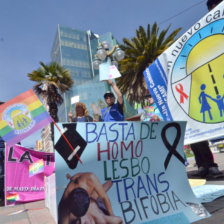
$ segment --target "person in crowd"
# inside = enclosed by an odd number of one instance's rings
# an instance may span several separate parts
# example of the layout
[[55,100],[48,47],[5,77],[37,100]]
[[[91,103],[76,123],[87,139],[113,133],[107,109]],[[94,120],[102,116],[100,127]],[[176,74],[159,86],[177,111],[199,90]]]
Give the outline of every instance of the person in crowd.
[[158,121],[163,120],[162,116],[150,93],[148,92],[145,97],[147,102],[147,104],[143,109],[138,111],[141,115],[140,119],[142,120],[140,121]]
[[195,158],[196,164],[198,168],[198,173],[195,175],[202,177],[200,178],[205,178],[208,176],[216,177],[220,177],[223,176],[222,172],[219,171],[218,166],[214,161],[214,158],[210,148],[209,145],[208,141],[201,141],[203,142],[199,142],[192,144],[191,143],[191,148],[195,156]]
[[78,173],[71,177],[68,173],[66,176],[70,181],[66,188],[62,197],[59,203],[58,210],[58,214],[59,224],[66,224],[75,223],[79,224],[83,223],[112,224],[122,224],[123,222],[120,217],[114,216],[110,201],[107,192],[112,185],[112,181],[108,181],[102,185],[96,176],[90,172],[85,173]]
[[117,87],[115,83],[110,80],[107,80],[108,84],[112,87],[114,91],[117,96],[117,103],[115,103],[115,97],[113,93],[111,92],[107,92],[104,94],[104,98],[107,105],[107,107],[101,110],[101,121],[107,121],[105,122],[112,121],[124,121],[123,108],[123,98],[121,93],[118,87]]
[[[220,177],[224,175],[219,171],[218,166],[214,161],[214,158],[210,148],[209,145],[208,141],[203,141],[197,143],[191,144],[191,148],[195,156],[196,163],[198,167],[198,173],[195,175],[202,177],[202,178],[206,178],[208,176],[216,177]],[[218,5],[223,0],[208,0],[207,3],[208,10],[210,11]]]
[[69,115],[69,121],[72,122],[92,122],[93,120],[94,119],[90,116],[89,115],[88,111],[85,104],[80,102],[78,102],[77,104],[76,102],[75,109],[75,115],[73,119],[73,115],[72,112],[69,112],[68,117]]
[[213,8],[214,8],[220,3],[224,0],[208,0],[207,3],[207,7],[210,12]]

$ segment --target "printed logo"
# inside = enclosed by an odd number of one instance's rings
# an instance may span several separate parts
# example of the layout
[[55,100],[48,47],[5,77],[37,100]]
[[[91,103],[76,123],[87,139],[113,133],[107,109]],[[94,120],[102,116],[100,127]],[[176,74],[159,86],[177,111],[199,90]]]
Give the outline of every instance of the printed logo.
[[211,23],[195,33],[191,38],[187,40],[176,60],[173,68],[171,78],[172,92],[176,101],[186,114],[193,119],[205,123],[218,123],[224,121],[224,68],[223,64],[224,60],[224,18]]
[[12,129],[14,129],[15,133],[16,134],[20,134],[28,132],[35,124],[35,122],[32,118],[31,114],[26,105],[24,104],[18,103],[20,104],[14,104],[7,108],[6,109],[3,113],[3,118]]

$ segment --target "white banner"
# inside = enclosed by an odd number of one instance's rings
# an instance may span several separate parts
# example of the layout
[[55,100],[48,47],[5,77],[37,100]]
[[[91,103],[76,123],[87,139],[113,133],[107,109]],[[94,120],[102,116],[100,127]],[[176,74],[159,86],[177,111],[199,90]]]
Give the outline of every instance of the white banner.
[[224,2],[222,2],[193,26],[184,34],[151,65],[145,70],[144,75],[150,91],[165,120],[182,120],[187,121],[187,127],[185,137],[185,144],[187,144],[222,136],[224,132],[224,68],[223,64],[224,58]]

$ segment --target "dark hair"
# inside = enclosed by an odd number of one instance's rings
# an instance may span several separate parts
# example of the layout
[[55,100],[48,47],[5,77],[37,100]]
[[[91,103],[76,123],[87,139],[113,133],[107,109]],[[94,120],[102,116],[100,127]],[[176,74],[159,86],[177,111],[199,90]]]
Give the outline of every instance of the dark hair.
[[104,99],[106,99],[108,97],[114,97],[114,94],[111,92],[106,92],[104,95]]
[[213,4],[217,5],[223,1],[221,0],[208,0],[207,3],[207,8],[210,10]]
[[144,97],[147,98],[152,98],[151,94],[148,94]]
[[90,198],[86,190],[82,188],[77,188],[70,192],[68,200],[68,206],[71,213],[75,216],[79,218],[85,215],[89,207],[90,203]]
[[0,105],[5,103],[6,102],[1,102],[0,100]]

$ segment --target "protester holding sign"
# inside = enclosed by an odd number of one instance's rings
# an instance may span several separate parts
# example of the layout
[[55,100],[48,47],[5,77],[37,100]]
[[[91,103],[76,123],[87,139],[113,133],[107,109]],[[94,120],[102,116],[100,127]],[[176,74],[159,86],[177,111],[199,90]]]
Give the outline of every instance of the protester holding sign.
[[147,101],[147,103],[148,105],[144,107],[143,112],[142,110],[141,121],[158,121],[163,120],[159,110],[155,103],[154,102],[154,101],[150,93],[147,93],[146,97]]
[[77,104],[76,102],[75,111],[75,116],[73,119],[73,115],[71,111],[68,116],[69,116],[69,121],[72,122],[92,122],[93,120],[94,119],[90,116],[89,115],[88,111],[85,104],[80,102],[78,102]]
[[101,110],[101,120],[104,121],[124,121],[123,108],[123,98],[121,93],[117,86],[111,80],[107,80],[108,84],[111,85],[114,91],[117,96],[117,103],[115,103],[115,97],[113,93],[112,92],[108,92],[104,94],[104,98],[107,105],[107,107]]

